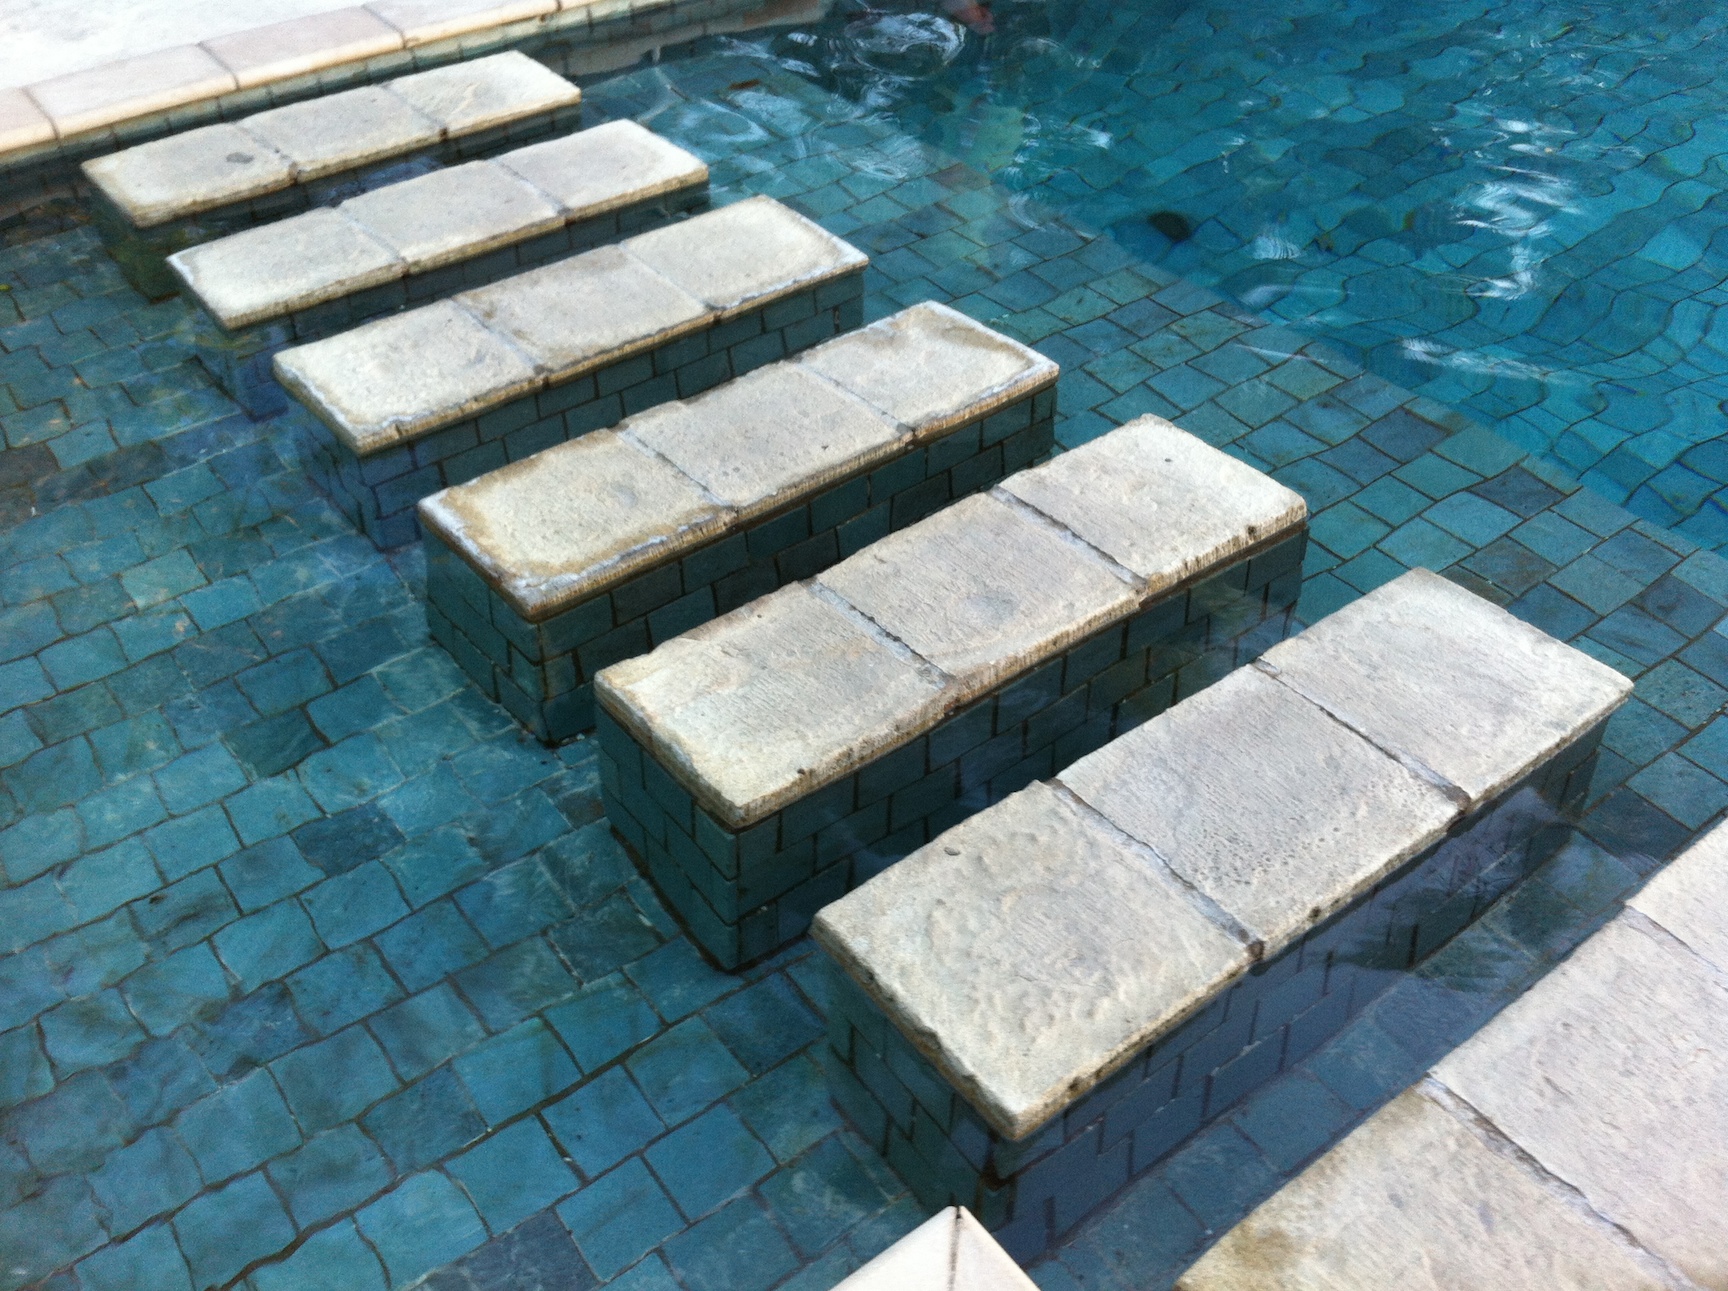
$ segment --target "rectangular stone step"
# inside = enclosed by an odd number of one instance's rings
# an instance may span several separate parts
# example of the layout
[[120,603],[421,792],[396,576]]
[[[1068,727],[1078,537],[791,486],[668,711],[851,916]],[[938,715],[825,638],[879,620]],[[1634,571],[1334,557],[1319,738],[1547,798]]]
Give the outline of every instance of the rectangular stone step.
[[832,1291],[1036,1291],[1036,1286],[969,1212],[961,1207],[946,1207],[835,1285]]
[[166,257],[189,246],[352,196],[392,174],[406,176],[427,165],[463,161],[579,127],[581,90],[525,54],[511,51],[257,113],[239,120],[200,127],[84,162],[81,168],[95,191],[96,226],[129,280],[151,300],[171,296],[180,286],[165,264]]
[[344,513],[381,546],[395,546],[418,536],[415,505],[421,498],[668,400],[689,397],[861,325],[864,255],[776,201],[754,198],[277,354],[272,368],[286,390],[315,415],[298,417],[310,443],[311,471]]
[[793,584],[597,676],[603,788],[609,817],[703,948],[728,967],[756,959],[803,932],[814,911],[964,817],[1105,743],[1283,636],[1299,584],[1307,511],[1299,495],[1160,419],[1145,417],[876,542],[810,581]]
[[1134,731],[960,825],[817,915],[812,935],[831,957],[830,1072],[836,1099],[926,1205],[967,1204],[1019,1260],[1046,1250],[1119,1189],[1278,1072],[1317,1047],[1389,983],[1451,937],[1565,841],[1557,823],[1585,797],[1603,727],[1632,689],[1620,674],[1436,575],[1418,569],[1378,589]]
[[201,361],[228,393],[256,417],[285,407],[285,396],[270,374],[270,358],[285,346],[310,342],[373,318],[468,289],[656,226],[708,203],[708,168],[699,159],[631,121],[621,121],[410,179],[322,208],[176,252],[167,261],[187,297],[200,309],[191,338]]
[[501,702],[543,740],[554,743],[592,728],[594,673],[799,578],[809,577],[872,542],[1043,457],[1053,446],[1056,364],[945,306],[923,303],[685,402],[669,403],[433,495],[418,504],[427,558],[427,609],[431,630],[488,696]]

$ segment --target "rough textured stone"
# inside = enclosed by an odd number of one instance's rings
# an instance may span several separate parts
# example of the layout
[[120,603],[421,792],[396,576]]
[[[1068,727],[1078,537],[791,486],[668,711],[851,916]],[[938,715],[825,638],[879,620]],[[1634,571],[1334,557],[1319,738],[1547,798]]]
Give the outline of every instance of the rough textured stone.
[[1135,589],[1102,561],[1053,527],[998,499],[984,495],[963,500],[908,529],[880,540],[822,574],[818,580],[960,683],[963,694],[972,695],[1087,636],[1111,619],[1122,617],[1139,598]]
[[1156,416],[1146,416],[1033,470],[1010,477],[1000,488],[1045,513],[1158,589],[1172,586],[1303,522],[1307,508],[1299,494]]
[[[596,678],[596,698],[695,793],[724,824],[737,829],[874,758],[929,722],[940,707],[944,694],[942,683],[850,615],[803,585],[792,585],[678,637],[649,654],[611,666]],[[788,716],[820,713],[821,721],[788,722]]]
[[357,168],[438,142],[441,132],[439,123],[419,112],[384,86],[364,86],[337,95],[311,99],[246,117],[245,131],[293,161],[302,182],[342,170]]
[[1652,919],[1723,973],[1728,973],[1728,890],[1728,827],[1717,826],[1654,877],[1628,904]]
[[1459,810],[1443,792],[1347,730],[1294,692],[1252,668],[1236,672],[1062,772],[1061,781],[1123,830],[1156,850],[1174,869],[1242,923],[1272,954],[1440,838]]
[[1621,1238],[1508,1151],[1419,1087],[1402,1094],[1239,1224],[1179,1280],[1178,1291],[1379,1291],[1457,1291],[1461,1288],[1492,1288],[1496,1291],[1655,1291],[1672,1285]]
[[581,98],[581,90],[528,55],[512,49],[483,59],[457,63],[396,79],[389,84],[392,92],[441,126],[447,136],[454,137],[509,123],[528,115],[577,104]]
[[1610,668],[1433,573],[1418,568],[1269,651],[1265,659],[1284,680],[1356,730],[1461,788],[1474,806],[1497,794],[1611,713],[1631,693],[1632,683]]
[[409,47],[457,37],[478,30],[545,16],[557,10],[559,0],[374,0],[370,7],[402,32]]
[[312,14],[208,39],[201,43],[233,73],[241,89],[306,75],[326,68],[387,53],[402,48],[402,35],[366,8],[355,6],[326,13]]
[[528,182],[579,218],[588,218],[630,204],[708,181],[708,168],[699,159],[634,122],[619,119],[557,139],[515,150],[497,159],[497,164]]
[[1115,1070],[1151,1037],[1172,1026],[1250,963],[1246,947],[1207,916],[1157,858],[1057,788],[1036,783],[949,831],[818,914],[813,934],[999,1132],[1016,1139],[1031,1133]]
[[87,70],[70,73],[32,85],[31,96],[52,121],[61,140],[95,131],[141,116],[167,111],[236,90],[235,78],[215,57],[197,45],[182,45],[128,58]]
[[295,169],[289,160],[236,125],[224,123],[168,137],[84,163],[84,174],[140,229],[289,186]]
[[1034,1291],[1035,1285],[966,1209],[951,1206],[940,1211],[834,1287],[834,1291]]
[[539,191],[491,161],[474,161],[380,188],[344,202],[340,211],[402,257],[411,273],[474,257],[560,227],[566,222],[562,210]]

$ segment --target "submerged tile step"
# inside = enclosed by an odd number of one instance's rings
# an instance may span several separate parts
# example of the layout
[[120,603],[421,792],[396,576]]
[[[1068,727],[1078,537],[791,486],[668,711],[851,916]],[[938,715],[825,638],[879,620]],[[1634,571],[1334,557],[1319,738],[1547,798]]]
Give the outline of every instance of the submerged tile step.
[[327,338],[278,352],[272,366],[283,387],[316,416],[299,418],[312,442],[314,475],[351,519],[382,546],[394,546],[418,535],[414,505],[425,496],[667,400],[687,398],[861,324],[864,254],[772,199],[753,198]]
[[688,401],[661,405],[618,425],[559,445],[423,500],[418,507],[427,553],[427,606],[432,632],[489,696],[500,701],[545,741],[560,741],[593,727],[593,674],[798,578],[802,578],[1045,455],[1053,445],[1056,363],[943,305],[921,304]]
[[708,204],[708,169],[699,159],[631,121],[616,122],[390,185],[343,202],[177,252],[168,261],[186,296],[199,307],[192,340],[201,360],[225,390],[257,417],[281,409],[286,399],[268,371],[271,356],[285,346],[319,339],[367,320],[472,287],[642,231]]
[[163,262],[174,251],[339,199],[357,190],[368,171],[428,157],[449,161],[478,157],[506,146],[565,131],[580,124],[580,90],[528,56],[512,51],[264,111],[236,121],[205,126],[87,161],[81,166],[96,195],[97,227],[128,278],[153,300],[171,295],[179,286]]
[[1584,795],[1603,727],[1632,689],[1618,673],[1436,575],[1418,569],[1366,596],[1136,730],[965,822],[817,915],[812,934],[832,958],[831,1070],[837,1100],[927,1204],[969,1204],[1020,1260],[1047,1249],[1137,1174],[1335,1031],[1397,973],[1436,948],[1544,858],[1565,835],[1550,826]]
[[1158,418],[1146,417],[876,542],[813,579],[784,588],[597,676],[602,770],[609,816],[703,948],[728,967],[763,955],[802,932],[814,910],[963,817],[1105,742],[1231,666],[1239,648],[1256,653],[1283,635],[1299,583],[1307,510],[1297,494]]

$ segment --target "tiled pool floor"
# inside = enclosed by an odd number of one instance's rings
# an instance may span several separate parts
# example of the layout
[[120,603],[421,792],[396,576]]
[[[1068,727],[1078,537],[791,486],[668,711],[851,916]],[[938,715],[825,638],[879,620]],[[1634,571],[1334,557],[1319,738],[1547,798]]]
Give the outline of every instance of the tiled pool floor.
[[[804,990],[806,945],[737,978],[707,969],[606,834],[588,745],[548,753],[520,736],[425,638],[416,551],[380,556],[309,489],[279,424],[254,425],[216,394],[172,335],[182,307],[140,303],[82,227],[0,249],[0,506],[0,867],[0,1287],[371,1289],[421,1278],[432,1288],[822,1289],[919,1220],[920,1210],[835,1118],[811,1056],[819,1025]],[[758,59],[721,51],[593,86],[590,117],[630,114],[714,159],[717,195],[768,192],[796,204],[872,253],[872,313],[935,295],[1036,343],[1064,364],[1062,437],[1070,445],[1143,410],[1160,411],[1299,487],[1316,511],[1303,613],[1312,619],[1416,562],[1440,568],[1637,677],[1638,697],[1615,721],[1585,830],[1560,859],[1326,1050],[1138,1184],[1033,1275],[1045,1286],[1164,1287],[1206,1241],[1597,924],[1631,885],[1728,806],[1727,563],[1585,492],[1492,434],[1134,259],[1119,243],[1052,222],[972,169]]]

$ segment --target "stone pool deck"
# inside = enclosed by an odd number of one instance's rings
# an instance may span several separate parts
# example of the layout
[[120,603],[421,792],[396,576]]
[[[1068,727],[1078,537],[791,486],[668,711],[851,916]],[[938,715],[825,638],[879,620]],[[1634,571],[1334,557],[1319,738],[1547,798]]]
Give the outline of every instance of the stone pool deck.
[[[383,1288],[421,1276],[437,1291],[544,1286],[821,1291],[926,1218],[826,1102],[805,941],[740,977],[707,968],[606,833],[590,743],[547,753],[484,700],[426,636],[416,548],[381,556],[309,486],[280,422],[253,423],[216,392],[175,336],[184,305],[143,305],[85,227],[15,226],[0,254],[0,707],[0,1287],[120,1287]],[[1583,491],[1482,429],[1137,261],[1113,242],[1041,218],[967,169],[759,59],[718,53],[589,86],[590,120],[630,115],[712,163],[716,202],[774,195],[870,253],[869,316],[936,297],[1032,344],[1064,365],[1058,438],[1072,446],[1143,412],[1159,412],[1297,488],[1314,513],[1301,615],[1310,622],[1415,563],[1434,566],[1635,678],[1636,694],[1610,727],[1594,799],[1578,838],[1521,890],[1297,1069],[1160,1166],[1031,1275],[1045,1289],[1167,1286],[1204,1246],[1358,1121],[1404,1088],[1615,911],[1622,897],[1728,808],[1728,563]]]

